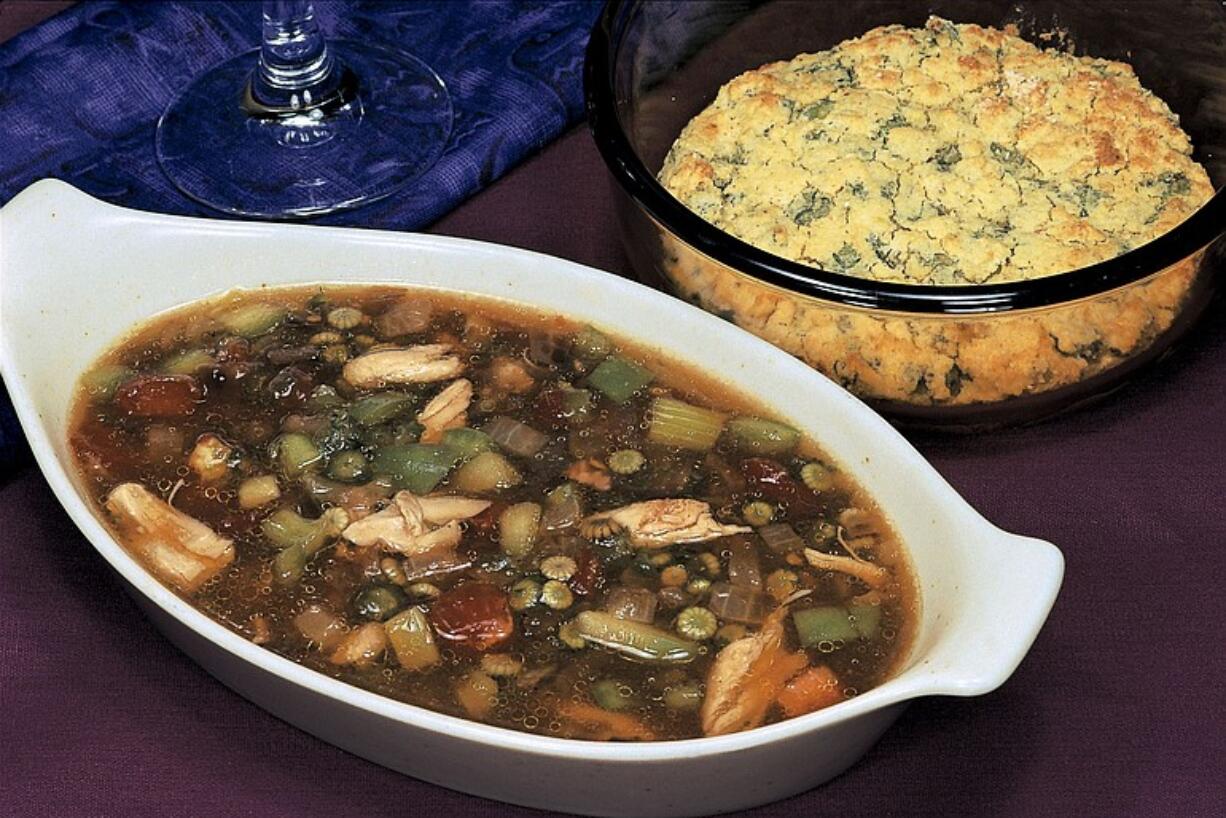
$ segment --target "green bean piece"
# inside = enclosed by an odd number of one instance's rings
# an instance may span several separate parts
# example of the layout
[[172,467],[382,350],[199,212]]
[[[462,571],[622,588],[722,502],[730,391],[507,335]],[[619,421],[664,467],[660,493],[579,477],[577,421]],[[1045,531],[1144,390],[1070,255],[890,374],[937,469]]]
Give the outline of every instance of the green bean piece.
[[688,662],[699,654],[699,646],[695,643],[650,625],[620,619],[607,612],[589,610],[581,613],[573,620],[578,634],[585,640],[641,660],[672,663]]
[[367,473],[367,460],[360,452],[353,450],[345,450],[336,454],[330,463],[327,471],[328,475],[334,479],[346,482],[358,482],[364,479]]
[[455,452],[459,455],[461,462],[466,462],[481,453],[492,450],[494,446],[492,439],[486,433],[479,430],[465,427],[445,431],[440,441],[441,445]]
[[794,449],[800,440],[800,433],[794,428],[768,419],[753,417],[738,417],[728,422],[726,429],[727,435],[738,448],[757,454],[772,455],[786,454]]
[[370,427],[382,424],[397,418],[411,409],[415,401],[414,395],[399,392],[383,392],[360,398],[349,407],[349,416],[361,426]]
[[821,606],[794,611],[792,617],[800,644],[805,648],[816,647],[821,643],[846,642],[857,638],[859,634],[856,625],[851,619],[847,608],[840,606]]
[[879,629],[882,613],[881,605],[865,604],[851,604],[848,609],[853,625],[861,638],[866,639],[871,639],[875,637]]
[[617,404],[625,403],[634,395],[654,380],[654,374],[649,370],[623,357],[612,355],[599,364],[588,377],[588,383]]
[[231,333],[248,338],[253,338],[265,334],[275,328],[285,317],[288,311],[283,307],[268,303],[251,303],[229,310],[218,317],[219,322]]

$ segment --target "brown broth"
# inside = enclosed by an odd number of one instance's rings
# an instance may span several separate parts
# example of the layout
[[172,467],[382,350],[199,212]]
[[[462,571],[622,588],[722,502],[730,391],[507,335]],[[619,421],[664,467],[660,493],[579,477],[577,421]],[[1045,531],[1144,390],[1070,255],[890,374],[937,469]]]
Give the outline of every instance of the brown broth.
[[[567,713],[567,702],[600,706],[647,728],[639,736],[674,740],[704,735],[697,703],[721,646],[762,626],[717,620],[717,635],[693,640],[696,655],[686,662],[643,661],[595,644],[569,648],[559,637],[579,611],[602,608],[614,588],[637,588],[657,601],[653,627],[673,633],[679,609],[708,605],[711,583],[727,582],[735,551],[738,584],[751,583],[743,567],[756,561],[758,578],[778,592],[756,597],[764,613],[776,608],[786,592],[777,572],[791,571],[805,596],[793,601],[784,622],[784,650],[803,650],[811,666],[826,666],[838,678],[838,700],[880,685],[904,660],[917,617],[918,597],[900,542],[879,508],[844,474],[831,466],[819,491],[809,491],[799,477],[806,463],[829,462],[811,440],[769,456],[734,443],[727,427],[708,453],[648,441],[648,405],[667,396],[736,416],[771,417],[762,405],[656,352],[614,340],[616,354],[646,366],[656,378],[621,405],[589,387],[591,407],[563,418],[576,393],[558,394],[560,381],[583,390],[600,355],[574,343],[583,326],[497,302],[388,287],[329,286],[230,295],[175,311],[139,328],[111,351],[81,380],[69,437],[83,478],[103,520],[115,523],[104,502],[117,485],[134,481],[234,542],[234,561],[194,591],[175,590],[221,624],[313,670],[404,702],[513,729],[574,738],[630,737]],[[332,537],[295,581],[276,578],[278,552],[262,524],[277,508],[315,519],[327,506],[353,504],[334,468],[340,451],[362,453],[368,472],[348,485],[371,485],[381,451],[413,443],[421,428],[413,416],[449,381],[393,387],[410,397],[393,419],[364,426],[352,419],[355,402],[384,390],[357,391],[341,378],[343,361],[390,340],[400,347],[444,341],[461,353],[476,390],[467,415],[468,428],[480,428],[496,416],[512,417],[547,435],[547,443],[531,458],[502,453],[522,476],[522,483],[480,495],[495,502],[492,511],[468,521],[454,553],[471,567],[423,580],[442,593],[479,582],[507,592],[519,581],[545,582],[539,563],[546,556],[570,556],[584,575],[562,580],[573,601],[559,610],[540,603],[512,612],[513,635],[485,652],[435,636],[439,662],[425,671],[405,670],[390,647],[371,661],[339,665],[295,626],[296,615],[319,605],[344,621],[343,639],[366,622],[356,601],[376,585],[385,603],[375,614],[416,604],[437,631],[440,616],[430,592],[396,574],[406,562],[380,544],[363,547]],[[843,572],[812,569],[797,550],[776,553],[755,532],[657,549],[635,549],[624,531],[603,537],[581,535],[577,526],[539,534],[528,556],[507,557],[493,515],[516,503],[542,503],[576,461],[627,449],[643,453],[647,464],[631,475],[610,474],[609,491],[578,485],[585,515],[664,496],[706,500],[719,522],[740,525],[749,503],[762,500],[812,548],[847,557],[838,539],[869,531],[853,545],[857,556],[888,573],[878,592]],[[794,615],[807,609],[854,604],[853,596],[880,612],[875,627],[863,613],[857,620],[868,634],[799,647]],[[133,380],[169,368],[189,371],[198,389],[188,414],[154,406]],[[274,442],[287,431],[303,432],[329,457],[290,480],[273,456]],[[219,479],[207,480],[186,464],[201,435],[216,435],[232,448]],[[466,709],[457,696],[457,684],[489,683],[482,670],[499,670],[485,655],[511,656],[522,668]],[[257,508],[240,508],[238,485],[263,474],[277,476],[280,499]],[[380,317],[396,304],[428,307],[429,318],[418,331],[396,334]],[[286,314],[263,332],[257,319],[236,335],[235,314],[251,304],[281,305]],[[490,365],[496,358],[509,360],[532,381],[518,393],[496,385]],[[353,328],[330,327],[327,317],[339,306],[360,310]],[[451,468],[432,493],[459,493],[449,484],[461,466]],[[785,717],[775,702],[762,718],[767,724]],[[393,489],[375,484],[383,506]],[[331,489],[323,499],[308,489]],[[203,351],[196,362],[181,353]]]

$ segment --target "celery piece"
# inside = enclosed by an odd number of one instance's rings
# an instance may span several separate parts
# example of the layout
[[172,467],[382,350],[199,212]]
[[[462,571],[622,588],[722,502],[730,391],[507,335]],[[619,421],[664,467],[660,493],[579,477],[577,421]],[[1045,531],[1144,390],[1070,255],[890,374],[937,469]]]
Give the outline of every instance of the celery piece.
[[695,406],[673,398],[661,397],[652,402],[649,414],[649,425],[647,436],[650,441],[663,445],[701,451],[709,450],[714,446],[723,430],[726,416],[718,412]]
[[308,561],[305,550],[301,545],[291,545],[280,551],[273,560],[273,575],[281,583],[286,585],[296,583],[301,577]]
[[699,654],[699,645],[648,624],[621,619],[608,612],[590,610],[579,613],[573,621],[577,633],[587,641],[606,647],[640,660],[681,663],[690,661]]
[[438,664],[441,659],[441,655],[435,643],[432,630],[425,613],[418,607],[410,607],[387,620],[383,625],[392,648],[400,665],[408,671],[421,671]]
[[319,518],[312,520],[304,518],[289,508],[281,508],[261,522],[261,530],[266,538],[281,549],[274,559],[273,566],[274,576],[283,583],[294,583],[301,577],[306,565],[316,554],[341,533],[349,521],[348,514],[341,508],[329,508]]
[[750,451],[756,454],[775,455],[786,454],[795,448],[800,439],[800,434],[797,430],[775,421],[754,417],[737,417],[727,423],[727,433],[738,448]]
[[527,556],[532,550],[537,540],[541,521],[542,509],[540,505],[530,502],[525,502],[509,506],[500,516],[498,521],[499,533],[499,544],[502,551],[513,559],[519,559]]
[[609,338],[601,332],[590,326],[585,326],[576,334],[573,344],[573,352],[578,359],[590,365],[594,365],[604,359],[612,352],[613,346]]
[[440,441],[443,446],[459,454],[462,461],[466,461],[483,452],[492,450],[494,445],[489,435],[482,431],[465,427],[448,430],[444,432]]
[[459,469],[451,480],[451,485],[461,491],[473,493],[486,493],[518,485],[522,480],[522,476],[505,457],[495,451],[487,451],[478,454]]
[[355,422],[366,427],[372,427],[393,420],[410,409],[415,401],[414,396],[399,392],[383,392],[359,399],[350,406],[349,415]]
[[81,379],[81,383],[90,398],[110,398],[114,393],[119,385],[136,374],[134,370],[122,365],[101,365],[85,373]]
[[326,521],[322,517],[314,520],[305,518],[288,508],[280,508],[261,522],[261,530],[266,538],[274,544],[283,548],[294,546],[303,547],[309,553],[313,553],[329,535]]
[[213,366],[215,362],[214,357],[203,349],[196,349],[179,352],[162,361],[159,368],[163,373],[181,375],[193,375],[203,369]]
[[219,322],[231,333],[249,338],[257,337],[271,331],[285,318],[287,311],[284,307],[267,303],[251,303],[229,310],[218,316]]
[[279,436],[273,443],[274,458],[280,465],[282,471],[287,478],[296,478],[321,462],[322,454],[310,437],[299,433],[290,433]]
[[868,639],[875,637],[880,625],[882,611],[880,605],[866,604],[852,604],[848,609],[854,626],[861,638]]
[[847,609],[841,606],[822,606],[794,611],[792,616],[800,644],[804,647],[814,647],[823,642],[848,641],[856,639],[860,634]]
[[423,444],[388,445],[378,450],[370,462],[371,473],[388,477],[396,488],[408,490],[416,494],[424,494],[434,489],[450,472],[459,461],[459,454],[444,446]]
[[637,392],[647,386],[654,378],[654,374],[649,370],[623,357],[611,355],[598,365],[588,377],[588,383],[616,403],[625,403]]

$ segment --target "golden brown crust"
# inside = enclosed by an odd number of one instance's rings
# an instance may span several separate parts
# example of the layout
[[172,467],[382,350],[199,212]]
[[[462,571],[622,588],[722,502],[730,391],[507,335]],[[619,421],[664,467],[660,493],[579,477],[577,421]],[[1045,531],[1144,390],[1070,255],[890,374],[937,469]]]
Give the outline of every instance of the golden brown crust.
[[663,184],[700,216],[753,245],[799,262],[876,280],[939,284],[994,283],[1047,276],[1116,256],[1171,229],[1213,194],[1207,174],[1191,157],[1191,143],[1166,104],[1142,87],[1129,65],[1038,48],[1015,33],[931,18],[924,29],[885,26],[823,52],[774,63],[733,78],[682,132],[660,171]]

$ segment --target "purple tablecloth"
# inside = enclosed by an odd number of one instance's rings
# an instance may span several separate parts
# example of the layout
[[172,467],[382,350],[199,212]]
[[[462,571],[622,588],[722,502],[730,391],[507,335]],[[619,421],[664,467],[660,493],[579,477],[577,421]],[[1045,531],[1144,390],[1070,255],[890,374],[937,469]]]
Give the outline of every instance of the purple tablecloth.
[[[755,816],[1214,816],[1223,814],[1226,648],[1226,522],[1222,466],[1226,439],[1226,314],[1220,302],[1178,354],[1102,405],[1040,426],[980,437],[915,439],[918,446],[973,504],[1004,528],[1053,540],[1068,556],[1067,580],[1049,622],[1016,674],[999,691],[974,700],[942,698],[917,701],[860,764],[823,788],[749,813]],[[539,813],[476,799],[397,775],[324,744],[268,715],[218,684],[157,634],[122,592],[109,570],[67,519],[36,470],[26,470],[0,486],[0,813],[7,815],[275,816],[534,815]],[[437,232],[519,245],[625,273],[603,170],[587,133],[576,130],[432,227]],[[13,32],[9,11],[0,4],[0,37]]]

